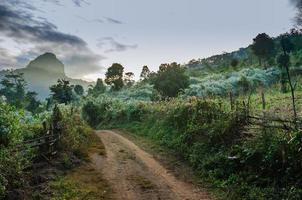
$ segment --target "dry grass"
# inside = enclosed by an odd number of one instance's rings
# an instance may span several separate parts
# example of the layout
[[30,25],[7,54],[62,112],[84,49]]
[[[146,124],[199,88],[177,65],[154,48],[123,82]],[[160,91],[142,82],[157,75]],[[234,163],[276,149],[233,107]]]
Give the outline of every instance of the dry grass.
[[90,148],[82,149],[80,154],[85,155],[84,157],[87,162],[67,173],[67,175],[62,177],[58,177],[57,180],[52,182],[51,186],[53,194],[51,199],[56,200],[63,200],[67,199],[80,200],[84,199],[95,200],[100,200],[104,199],[108,200],[112,199],[112,191],[107,182],[103,177],[101,172],[95,169],[89,161],[89,155],[96,153],[100,155],[106,155],[105,147],[101,140],[95,134],[91,134],[90,139],[91,143]]
[[132,175],[134,176],[129,176],[128,179],[129,180],[133,182],[137,185],[143,190],[151,190],[155,188],[155,185],[149,180],[144,177],[137,175],[136,176]]

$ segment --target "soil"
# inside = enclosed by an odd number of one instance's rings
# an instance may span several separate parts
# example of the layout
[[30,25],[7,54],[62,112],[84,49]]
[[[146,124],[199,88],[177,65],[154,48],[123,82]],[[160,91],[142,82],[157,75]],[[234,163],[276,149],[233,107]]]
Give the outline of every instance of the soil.
[[168,200],[205,200],[212,199],[206,191],[189,182],[179,179],[171,173],[158,161],[150,154],[140,148],[131,141],[114,131],[105,130],[96,132],[98,137],[100,137],[105,146],[106,152],[105,154],[93,153],[90,156],[94,167],[102,173],[104,178],[110,185],[113,191],[113,195],[114,199],[121,200],[157,200],[161,199]]

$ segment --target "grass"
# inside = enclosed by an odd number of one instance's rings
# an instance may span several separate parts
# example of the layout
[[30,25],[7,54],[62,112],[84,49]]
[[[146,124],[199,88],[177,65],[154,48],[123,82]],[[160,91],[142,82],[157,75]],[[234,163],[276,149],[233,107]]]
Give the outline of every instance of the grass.
[[63,177],[58,177],[57,180],[51,183],[51,187],[54,191],[51,200],[63,200],[72,199],[76,200],[85,199],[95,200],[108,199],[112,199],[111,194],[112,192],[106,181],[103,178],[101,173],[87,164],[84,166],[78,167]]
[[132,175],[134,176],[129,176],[128,179],[129,180],[133,181],[137,185],[143,190],[151,190],[155,188],[155,185],[149,180],[144,177],[137,175]]
[[82,159],[86,161],[79,166],[71,170],[67,171],[67,175],[57,177],[56,180],[51,182],[50,185],[52,193],[51,200],[67,200],[71,199],[78,200],[84,199],[95,200],[100,200],[104,199],[108,200],[112,199],[112,191],[107,181],[103,177],[101,172],[93,167],[92,163],[89,162],[89,155],[96,153],[100,155],[105,155],[106,153],[105,148],[101,140],[94,133],[89,136],[90,143],[89,147],[81,150]]

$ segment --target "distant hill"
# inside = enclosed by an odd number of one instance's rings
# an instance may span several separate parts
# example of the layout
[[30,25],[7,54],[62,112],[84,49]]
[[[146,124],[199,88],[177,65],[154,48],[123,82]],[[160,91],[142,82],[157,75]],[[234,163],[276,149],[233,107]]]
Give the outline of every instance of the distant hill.
[[[215,55],[207,58],[199,59],[194,59],[190,61],[185,65],[189,70],[191,76],[199,76],[205,74],[214,72],[219,73],[227,71],[234,71],[235,69],[232,69],[230,65],[232,60],[235,59],[238,61],[238,65],[236,68],[236,70],[252,67],[258,67],[263,68],[263,66],[259,66],[259,61],[257,57],[253,53],[250,45],[244,48],[240,48],[239,50],[227,53],[226,52],[219,55]],[[298,67],[302,65],[302,32],[290,32],[290,39],[295,45],[295,49],[292,56],[292,66]],[[281,53],[280,43],[281,35],[280,36],[273,38],[276,46],[275,54],[268,62],[268,67],[278,65],[275,61],[275,56]]]
[[[58,79],[64,79],[69,80],[71,84],[77,84],[82,85],[86,90],[91,83],[83,80],[77,79],[73,79],[66,76],[64,69],[64,65],[61,61],[57,59],[56,55],[52,53],[46,53],[39,56],[28,64],[25,68],[17,69],[16,68],[15,72],[23,73],[25,79],[28,84],[28,88],[29,90],[37,92],[40,99],[43,99],[49,96],[50,92],[49,87],[57,82]],[[0,72],[0,79],[9,71],[4,70]]]

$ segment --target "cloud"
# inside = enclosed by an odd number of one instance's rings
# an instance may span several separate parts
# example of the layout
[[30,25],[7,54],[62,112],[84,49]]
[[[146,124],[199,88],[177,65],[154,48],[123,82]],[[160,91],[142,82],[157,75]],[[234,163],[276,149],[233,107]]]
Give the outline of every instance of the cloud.
[[105,18],[107,22],[114,24],[125,24],[123,22],[116,19],[115,19],[108,17],[104,17],[104,20]]
[[[85,0],[69,0],[72,1],[74,5],[78,7],[82,7],[83,4],[89,5],[89,2]],[[52,3],[59,6],[62,6],[61,0],[42,0],[45,2]]]
[[108,23],[115,24],[119,25],[124,23],[123,22],[112,18],[104,17],[103,18],[103,19],[98,18],[96,19],[88,19],[82,16],[76,15],[76,17],[87,23],[92,23],[94,22],[99,23],[103,23],[107,22]]
[[82,7],[82,4],[90,5],[89,4],[87,1],[83,0],[72,0],[75,5],[79,7]]
[[34,18],[34,16],[27,12],[25,12],[19,9],[18,10],[7,5],[0,5],[0,27],[1,33],[19,42],[28,42],[26,41],[35,42],[47,42],[64,43],[68,43],[78,45],[86,45],[86,43],[80,38],[76,36],[59,32],[56,26],[46,20],[39,20]]
[[295,12],[297,12],[295,17],[294,19],[297,26],[302,26],[302,0],[290,0],[291,3],[293,3],[291,4],[295,6],[297,11]]
[[88,19],[82,16],[76,15],[76,17],[87,23],[94,23],[94,22],[102,24],[104,23],[104,20],[98,18],[96,19]]
[[11,64],[24,64],[35,57],[46,52],[53,52],[65,63],[67,75],[78,78],[82,77],[86,74],[90,74],[101,70],[99,63],[104,57],[93,52],[88,48],[87,44],[84,40],[77,36],[60,32],[56,26],[45,19],[35,17],[16,0],[14,0],[7,3],[0,3],[0,35],[9,38],[18,44],[18,46],[21,50],[21,54],[15,58],[8,56],[8,51],[2,48],[0,54],[1,66],[2,68]]
[[135,44],[133,45],[122,44],[122,43],[116,41],[114,38],[110,37],[104,37],[99,39],[98,40],[97,47],[101,48],[99,49],[104,49],[105,54],[106,53],[117,52],[122,52],[131,49],[135,49],[139,46]]
[[16,66],[17,62],[17,60],[14,55],[9,54],[9,51],[7,49],[3,48],[0,47],[0,68],[11,68],[15,66]]

